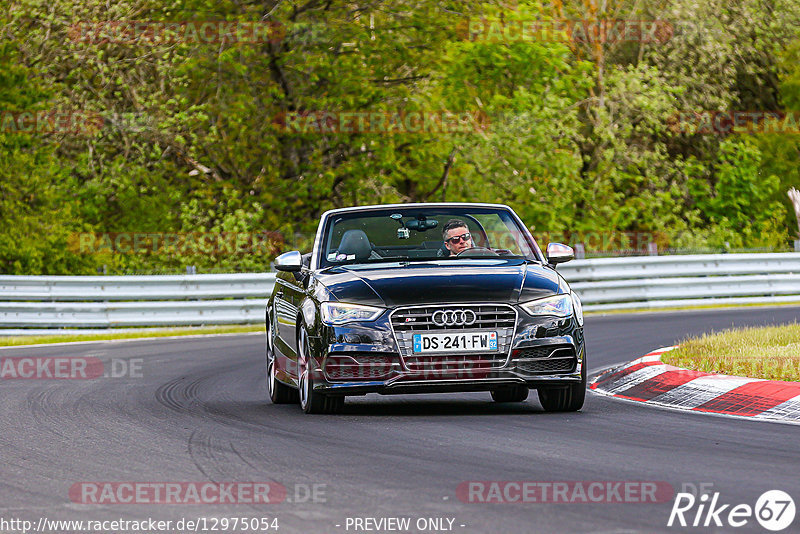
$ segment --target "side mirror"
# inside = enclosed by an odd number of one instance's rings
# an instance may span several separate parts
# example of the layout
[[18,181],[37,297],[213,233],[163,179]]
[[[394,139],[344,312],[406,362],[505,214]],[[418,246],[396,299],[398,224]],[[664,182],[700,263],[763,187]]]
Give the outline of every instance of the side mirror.
[[302,257],[300,251],[291,251],[280,255],[275,260],[274,265],[277,270],[289,272],[297,272],[301,270],[302,264]]
[[570,246],[554,242],[548,244],[546,250],[547,259],[549,264],[554,265],[566,262],[574,259],[574,250]]

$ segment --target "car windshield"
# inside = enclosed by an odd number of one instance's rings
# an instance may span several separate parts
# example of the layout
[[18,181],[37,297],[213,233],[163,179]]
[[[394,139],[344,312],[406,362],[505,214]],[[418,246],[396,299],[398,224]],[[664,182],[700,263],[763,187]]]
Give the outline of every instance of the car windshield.
[[[532,239],[510,211],[501,208],[475,207],[432,207],[396,208],[346,212],[329,216],[322,235],[319,263],[320,268],[341,265],[486,257],[520,258],[539,262]],[[445,242],[445,237],[450,237],[450,247]]]

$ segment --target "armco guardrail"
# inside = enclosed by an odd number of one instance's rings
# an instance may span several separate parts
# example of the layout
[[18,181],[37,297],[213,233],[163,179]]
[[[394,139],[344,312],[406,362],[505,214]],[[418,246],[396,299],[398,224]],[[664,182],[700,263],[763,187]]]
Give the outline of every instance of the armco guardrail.
[[679,256],[656,256],[579,260],[559,266],[559,272],[569,281],[572,288],[579,293],[587,311],[594,311],[704,305],[709,304],[726,304],[800,302],[800,253],[773,253],[769,254],[726,254]]
[[[21,329],[86,328],[103,328],[149,326],[240,324],[263,322],[265,305],[275,281],[275,273],[244,274],[155,276],[0,276],[0,331],[21,333]],[[657,256],[579,260],[562,265],[558,269],[580,295],[587,311],[634,309],[720,304],[800,302],[800,253],[734,254],[679,256]]]
[[275,273],[250,273],[246,274],[226,274],[151,276],[0,276],[0,328],[55,328],[62,327],[103,328],[149,326],[242,324],[263,322],[266,303],[275,281]]

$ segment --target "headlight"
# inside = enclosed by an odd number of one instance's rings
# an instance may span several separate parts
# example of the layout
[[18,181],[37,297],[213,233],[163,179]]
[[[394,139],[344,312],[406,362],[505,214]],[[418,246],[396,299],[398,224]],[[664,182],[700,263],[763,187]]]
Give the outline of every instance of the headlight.
[[325,323],[333,325],[356,321],[371,321],[377,318],[384,310],[381,308],[359,305],[335,302],[323,302],[321,306],[322,319]]
[[571,294],[576,317],[579,326],[583,326],[584,322],[582,304],[576,292],[572,292]]
[[522,309],[532,316],[538,316],[545,315],[561,317],[568,317],[572,315],[573,311],[572,300],[570,294],[561,294],[528,302],[521,305]]

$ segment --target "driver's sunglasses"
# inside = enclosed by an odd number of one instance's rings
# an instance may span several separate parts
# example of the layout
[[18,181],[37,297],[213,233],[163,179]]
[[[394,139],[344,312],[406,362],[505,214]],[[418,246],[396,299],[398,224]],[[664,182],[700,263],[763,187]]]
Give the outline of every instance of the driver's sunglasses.
[[445,240],[453,244],[455,244],[462,240],[465,242],[469,241],[471,238],[471,234],[469,233],[465,233],[459,236],[454,236]]

